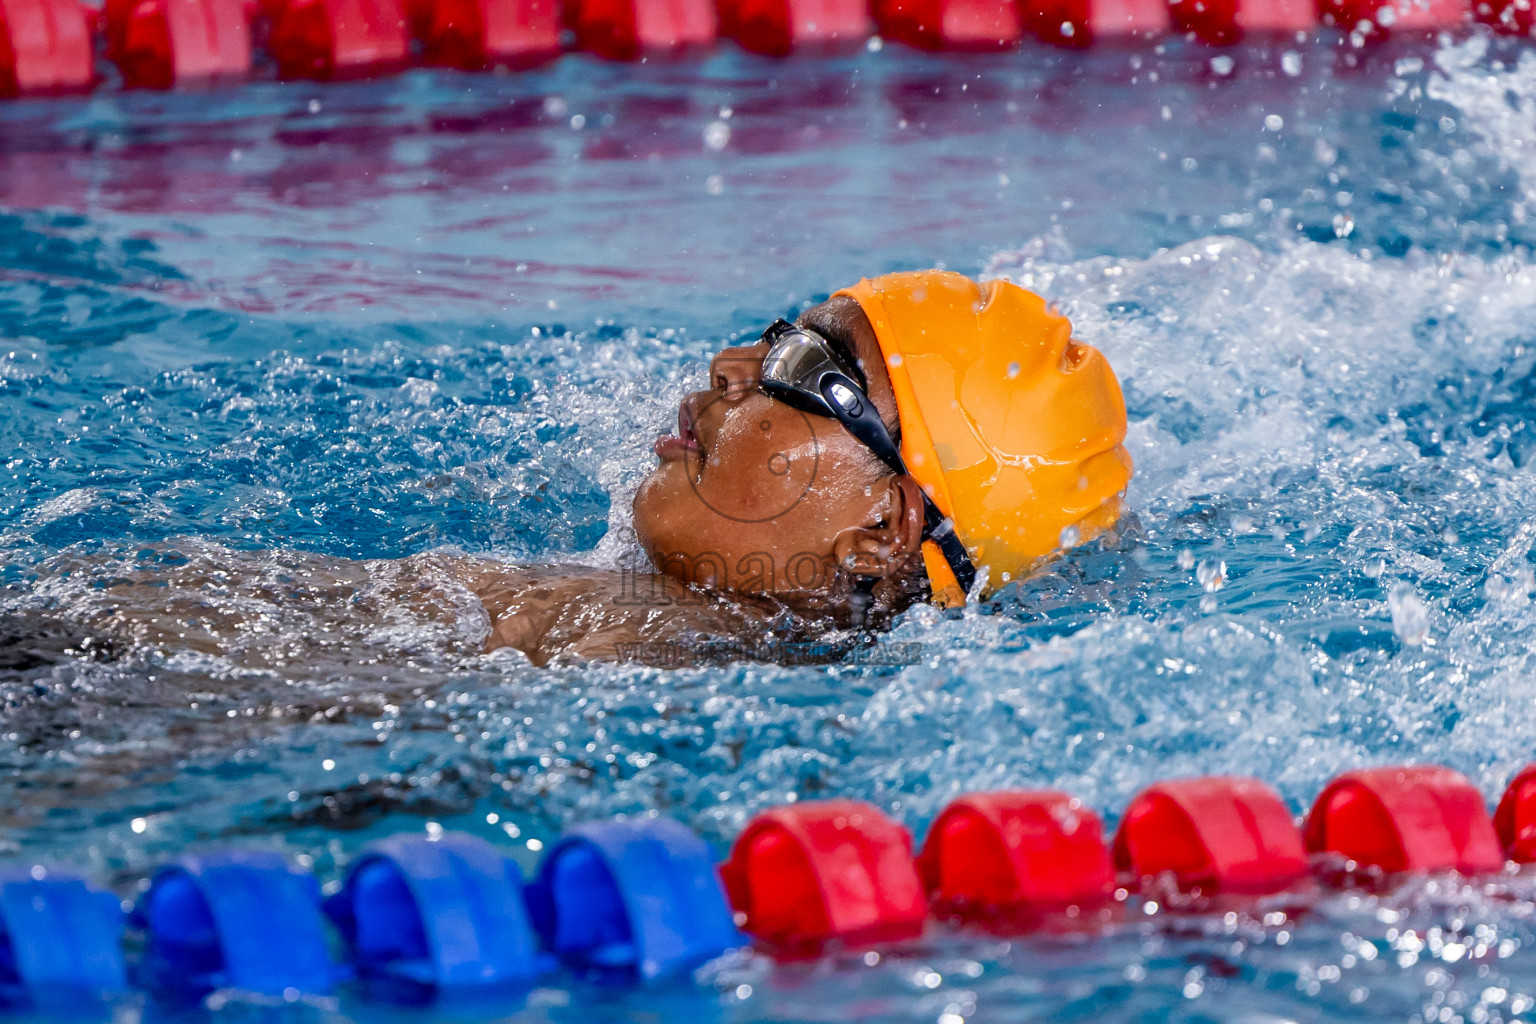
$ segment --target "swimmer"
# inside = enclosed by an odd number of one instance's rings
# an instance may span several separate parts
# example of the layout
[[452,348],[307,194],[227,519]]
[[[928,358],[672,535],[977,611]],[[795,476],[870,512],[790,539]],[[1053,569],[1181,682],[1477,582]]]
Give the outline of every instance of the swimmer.
[[917,600],[957,605],[971,592],[989,594],[1035,570],[1063,547],[1095,538],[1116,524],[1133,465],[1125,448],[1126,414],[1117,379],[1099,351],[1070,339],[1071,325],[1038,297],[1005,281],[976,283],[958,274],[933,271],[887,275],[845,289],[790,323],[777,321],[753,344],[726,348],[712,359],[707,388],[682,399],[677,430],[654,443],[659,462],[634,499],[634,528],[657,572],[648,575],[506,568],[483,562],[470,578],[494,622],[490,645],[512,645],[539,662],[563,655],[607,658],[638,642],[772,635],[799,639],[878,629]]
[[[1087,542],[1115,528],[1131,473],[1123,397],[1113,372],[1099,351],[1071,339],[1071,325],[1035,295],[1006,281],[977,283],[955,272],[923,271],[866,279],[805,312],[793,323],[777,321],[755,343],[725,348],[711,362],[708,387],[682,399],[676,430],[654,442],[658,463],[634,495],[634,530],[653,567],[645,573],[578,566],[514,565],[435,552],[396,562],[359,562],[285,553],[287,573],[317,605],[345,606],[363,620],[391,606],[410,606],[426,621],[474,623],[458,631],[480,651],[514,648],[536,665],[585,660],[676,661],[677,650],[724,651],[764,657],[806,642],[855,645],[917,601],[949,606],[990,594],[1038,569],[1064,548]],[[229,569],[196,558],[176,564],[170,581],[121,577],[99,591],[118,600],[110,621],[136,641],[170,642],[222,654],[232,634],[252,629],[232,602],[226,614],[197,608],[199,591],[228,584]],[[126,589],[168,583],[183,607],[166,614],[166,589],[147,600],[125,601]],[[348,627],[334,627],[337,646],[347,643]]]

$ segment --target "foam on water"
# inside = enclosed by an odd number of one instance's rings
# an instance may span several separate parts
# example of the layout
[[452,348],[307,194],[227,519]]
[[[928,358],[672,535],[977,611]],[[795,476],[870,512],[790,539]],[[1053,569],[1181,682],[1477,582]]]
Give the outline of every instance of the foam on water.
[[[1536,170],[1530,157],[1536,150],[1536,55],[1522,51],[1511,66],[1490,67],[1487,39],[1478,36],[1460,45],[1443,47],[1434,58],[1440,73],[1431,75],[1426,84],[1427,95],[1457,108],[1463,119],[1498,158],[1519,176],[1526,200],[1536,200]],[[1528,214],[1522,207],[1516,215],[1522,219]]]
[[[914,608],[886,639],[921,647],[913,666],[531,667],[515,653],[479,654],[486,618],[442,564],[459,553],[609,566],[637,564],[627,505],[659,433],[717,345],[762,315],[679,304],[667,315],[524,324],[478,305],[454,319],[428,294],[429,315],[374,324],[318,316],[269,277],[277,246],[253,244],[249,281],[191,229],[157,248],[135,241],[132,212],[7,214],[21,274],[0,281],[8,481],[0,481],[0,543],[7,554],[0,763],[7,851],[75,862],[128,889],[159,857],[202,843],[276,844],[328,875],[369,837],[434,822],[494,837],[527,864],[570,821],[651,811],[675,816],[722,844],[762,806],[831,794],[870,798],[918,830],[956,792],[1003,786],[1059,786],[1112,814],[1143,784],[1177,774],[1236,772],[1272,780],[1298,811],[1333,773],[1369,763],[1433,760],[1464,770],[1490,795],[1530,756],[1536,728],[1535,541],[1536,263],[1518,240],[1536,129],[1536,60],[1495,61],[1476,40],[1399,70],[1386,94],[1345,82],[1336,125],[1387,124],[1248,142],[1213,203],[1291,191],[1263,223],[1207,209],[1166,247],[1117,239],[1113,207],[1091,226],[1039,223],[963,269],[1007,276],[1055,300],[1121,373],[1137,470],[1124,529],[962,614]],[[1432,878],[1382,893],[1304,894],[1189,914],[1134,900],[1082,935],[1004,939],[945,931],[907,949],[779,967],[752,957],[706,969],[700,990],[630,995],[550,988],[529,997],[527,1019],[955,1020],[1517,1019],[1536,1008],[1536,954],[1528,878],[1484,886]],[[810,302],[824,281],[778,290],[788,271],[777,263],[743,303]],[[944,143],[913,143],[898,159],[978,180]],[[1347,180],[1377,139],[1395,201]],[[784,161],[792,181],[804,156],[774,151],[726,167],[731,174]],[[885,85],[913,111],[934,70]],[[368,218],[346,197],[326,224],[341,236]],[[1349,186],[1361,197],[1308,214],[1311,193]],[[1041,181],[1069,179],[1048,145],[1034,155]],[[237,293],[281,308],[281,317],[236,309]],[[341,303],[357,281],[305,286]],[[1186,182],[1173,142],[1161,186]],[[990,110],[1026,94],[977,88]],[[732,128],[733,140],[753,138],[749,103]],[[1169,97],[1205,94],[1170,71]],[[1173,140],[1196,153],[1204,128]],[[350,1003],[315,1015],[366,1016]]]

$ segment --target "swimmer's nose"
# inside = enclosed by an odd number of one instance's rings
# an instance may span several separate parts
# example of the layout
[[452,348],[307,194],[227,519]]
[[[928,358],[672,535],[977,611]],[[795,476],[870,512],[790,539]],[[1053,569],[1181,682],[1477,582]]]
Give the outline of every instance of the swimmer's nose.
[[713,359],[710,366],[710,388],[729,400],[736,401],[754,391],[759,384],[762,363],[769,347],[764,342],[748,346],[723,348]]

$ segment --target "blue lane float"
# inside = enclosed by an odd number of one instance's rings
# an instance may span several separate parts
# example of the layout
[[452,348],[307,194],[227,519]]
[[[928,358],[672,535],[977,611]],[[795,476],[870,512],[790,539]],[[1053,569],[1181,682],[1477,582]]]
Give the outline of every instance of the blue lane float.
[[538,880],[529,887],[528,900],[534,923],[547,947],[579,971],[632,975],[647,980],[676,975],[749,942],[737,929],[710,851],[704,841],[684,826],[666,819],[640,819],[589,824],[570,829],[551,849],[542,862]]
[[146,931],[146,972],[153,988],[195,994],[226,988],[273,996],[329,993],[339,974],[329,955],[318,886],[311,875],[293,869],[281,855],[268,851],[231,851],[201,856],[185,856],[159,869],[134,912],[134,923]]
[[539,952],[525,905],[521,870],[484,840],[464,833],[445,833],[436,838],[398,835],[370,845],[352,865],[342,889],[324,902],[325,910],[347,943],[357,970],[363,976],[446,990],[527,983],[550,963]]
[[89,887],[79,877],[53,876],[37,870],[34,875],[0,878],[0,996],[7,1002],[72,1000],[83,995],[109,996],[127,989],[123,948],[124,914],[116,896]]

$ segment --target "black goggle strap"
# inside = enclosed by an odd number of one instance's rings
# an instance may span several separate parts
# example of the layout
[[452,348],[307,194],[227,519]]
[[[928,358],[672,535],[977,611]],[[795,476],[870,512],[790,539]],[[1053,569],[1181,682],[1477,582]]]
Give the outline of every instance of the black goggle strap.
[[[857,384],[841,374],[828,373],[821,376],[820,389],[823,398],[841,424],[896,474],[908,476],[908,471],[897,447],[874,406]],[[969,593],[975,581],[976,571],[950,520],[945,517],[924,491],[924,538],[936,543],[964,592]]]
[[796,329],[795,325],[782,318],[778,318],[762,332],[761,340],[770,344],[776,342],[779,337],[788,332]]
[[925,514],[939,520],[938,525],[930,527],[925,531],[928,539],[936,543],[962,590],[968,595],[976,581],[976,570],[956,532],[952,521],[943,517],[931,500],[924,493]]
[[853,436],[868,448],[895,473],[905,475],[907,471],[899,450],[873,404],[859,386],[841,373],[829,372],[822,375],[819,385],[821,396],[833,414]]

